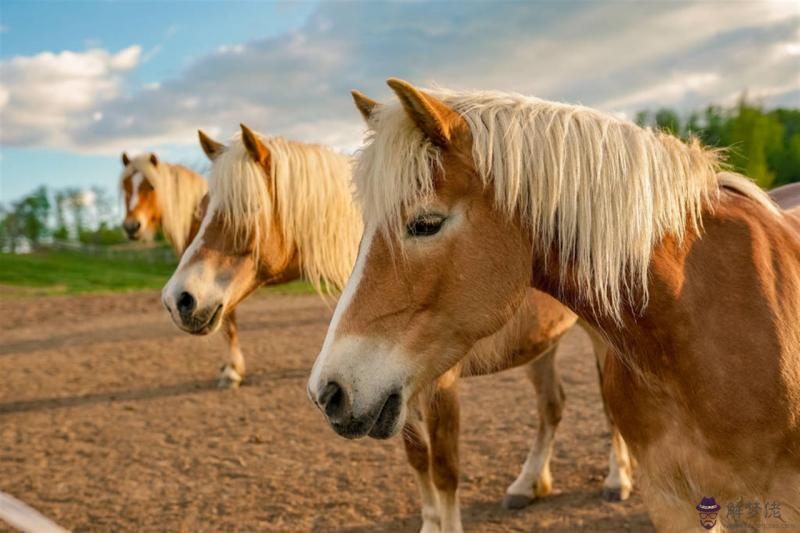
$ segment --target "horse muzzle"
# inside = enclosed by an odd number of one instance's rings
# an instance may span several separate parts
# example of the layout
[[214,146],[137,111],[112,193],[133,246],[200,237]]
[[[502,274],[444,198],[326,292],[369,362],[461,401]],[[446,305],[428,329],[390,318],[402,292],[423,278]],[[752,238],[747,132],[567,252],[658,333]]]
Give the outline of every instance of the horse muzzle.
[[329,382],[316,394],[309,390],[309,394],[312,400],[323,413],[334,431],[341,436],[350,439],[354,439],[368,436],[377,439],[386,439],[396,434],[402,426],[405,413],[401,390],[393,390],[386,394],[370,408],[358,415],[350,395],[336,381]]
[[137,220],[133,219],[126,219],[123,223],[123,228],[129,240],[139,240],[140,236],[141,223]]
[[180,329],[194,335],[206,335],[215,331],[220,323],[223,316],[223,304],[208,305],[202,308],[198,308],[197,301],[193,295],[187,291],[183,291],[175,298],[164,297],[163,302],[173,321]]

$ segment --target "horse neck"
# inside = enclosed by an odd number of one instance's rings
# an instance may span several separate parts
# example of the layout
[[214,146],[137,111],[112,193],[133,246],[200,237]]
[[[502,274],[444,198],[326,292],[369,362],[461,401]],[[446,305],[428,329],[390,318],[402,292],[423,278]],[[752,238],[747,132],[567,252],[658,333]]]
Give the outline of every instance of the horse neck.
[[[165,218],[160,210],[160,203],[156,202],[159,206],[158,221],[165,236],[178,257],[180,257],[198,232],[202,220],[202,216],[198,216],[198,207],[203,199],[203,195],[200,194],[189,215],[192,221],[183,229],[172,227],[167,221],[169,217]],[[159,171],[164,173],[167,179],[191,180],[198,179],[203,179],[193,174],[188,174],[184,176],[174,174],[178,173],[178,169],[162,162],[163,167]],[[190,194],[189,186],[181,193]]]
[[[706,209],[703,214],[701,235],[689,234],[680,239],[665,237],[654,249],[650,260],[648,285],[649,299],[643,311],[630,306],[623,306],[621,323],[595,313],[570,280],[570,272],[559,272],[557,252],[549,254],[547,269],[535,269],[532,285],[558,298],[590,325],[603,333],[615,351],[641,370],[659,373],[675,368],[676,357],[698,364],[714,364],[706,358],[733,352],[753,354],[783,352],[787,345],[800,350],[800,332],[789,332],[790,338],[779,338],[775,323],[793,324],[800,312],[800,235],[789,220],[781,220],[754,201],[732,193],[725,193],[713,210]],[[622,295],[628,300],[636,302],[638,298],[628,292]],[[534,256],[534,264],[541,264],[540,258]]]
[[262,277],[261,284],[268,286],[283,284],[299,280],[303,278],[303,274],[297,253],[292,253],[283,267],[276,273]]
[[166,239],[178,257],[180,257],[196,234],[199,229],[199,224],[196,225],[194,218],[186,235],[182,235],[185,237],[181,240],[181,235],[177,235],[177,230],[168,224],[166,224],[160,212],[159,213],[158,218],[159,224]]

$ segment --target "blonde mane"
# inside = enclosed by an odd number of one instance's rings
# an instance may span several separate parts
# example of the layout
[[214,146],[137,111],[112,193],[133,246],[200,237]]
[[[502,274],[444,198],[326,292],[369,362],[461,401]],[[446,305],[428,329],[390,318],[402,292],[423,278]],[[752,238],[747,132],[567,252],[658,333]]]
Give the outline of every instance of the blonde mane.
[[270,153],[272,196],[265,174],[248,152],[240,136],[236,136],[212,166],[210,201],[216,212],[221,214],[225,225],[239,243],[247,243],[252,237],[257,246],[269,235],[270,226],[275,218],[273,211],[277,207],[277,218],[285,244],[289,250],[296,249],[303,275],[320,293],[323,287],[341,289],[345,284],[354,264],[362,228],[360,212],[353,201],[351,159],[323,146],[271,138],[259,137]]
[[[730,177],[718,178],[720,152],[704,148],[695,140],[685,143],[671,135],[639,127],[628,121],[592,109],[499,92],[454,92],[430,89],[430,93],[458,112],[469,126],[473,138],[472,157],[485,186],[492,189],[497,210],[506,217],[518,216],[529,228],[539,250],[544,254],[556,249],[564,273],[568,264],[573,265],[581,295],[596,311],[619,319],[623,303],[642,308],[646,305],[648,265],[653,248],[666,234],[681,238],[687,231],[700,231],[702,209],[716,200],[723,178],[730,186]],[[434,195],[433,174],[441,165],[439,152],[409,118],[398,102],[381,107],[372,118],[373,128],[358,161],[355,176],[358,195],[365,208],[365,220],[379,222],[396,231],[402,229],[401,213]],[[742,186],[739,179],[737,189],[761,201],[767,196],[755,187]]]
[[133,158],[123,172],[122,180],[129,176],[139,172],[147,179],[154,189],[157,203],[161,216],[161,225],[163,233],[172,245],[179,257],[185,249],[197,207],[208,189],[207,181],[201,176],[184,166],[170,164],[159,161],[155,167],[150,160],[150,154],[144,154]]

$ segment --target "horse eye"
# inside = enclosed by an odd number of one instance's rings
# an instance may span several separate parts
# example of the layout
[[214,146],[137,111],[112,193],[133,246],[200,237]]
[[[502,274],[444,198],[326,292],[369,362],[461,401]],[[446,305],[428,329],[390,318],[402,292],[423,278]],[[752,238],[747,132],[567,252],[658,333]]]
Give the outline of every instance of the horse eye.
[[434,235],[439,232],[445,220],[445,217],[438,215],[421,215],[406,225],[406,230],[409,237],[422,237]]

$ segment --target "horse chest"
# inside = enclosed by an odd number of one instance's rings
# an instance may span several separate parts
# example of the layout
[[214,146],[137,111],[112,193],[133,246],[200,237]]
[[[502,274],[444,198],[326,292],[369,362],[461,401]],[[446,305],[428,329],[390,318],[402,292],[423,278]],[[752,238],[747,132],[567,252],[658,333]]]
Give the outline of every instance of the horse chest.
[[[617,356],[607,358],[602,386],[611,414],[639,464],[639,474],[651,493],[659,494],[661,498],[690,502],[712,494],[718,499],[735,500],[739,498],[773,498],[796,505],[800,500],[800,494],[788,487],[800,487],[800,464],[797,453],[800,435],[775,421],[785,418],[778,413],[771,417],[765,412],[753,409],[753,396],[740,392],[741,401],[728,401],[728,409],[719,409],[709,392],[696,384],[683,384],[663,377],[658,381],[650,375],[645,378]],[[773,408],[777,410],[777,401],[772,401]],[[791,442],[796,441],[794,451]]]

